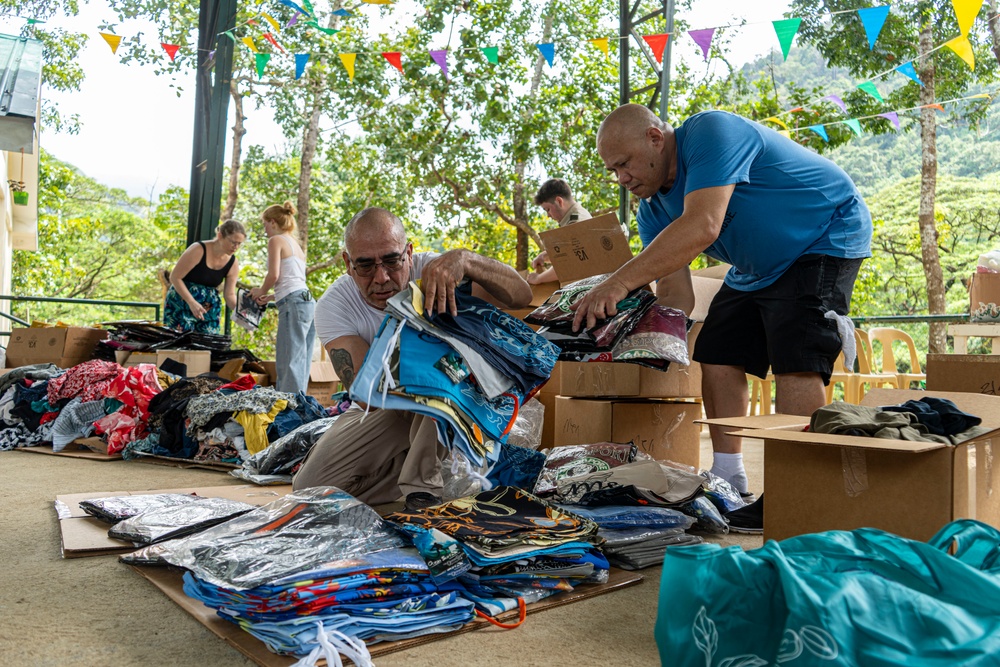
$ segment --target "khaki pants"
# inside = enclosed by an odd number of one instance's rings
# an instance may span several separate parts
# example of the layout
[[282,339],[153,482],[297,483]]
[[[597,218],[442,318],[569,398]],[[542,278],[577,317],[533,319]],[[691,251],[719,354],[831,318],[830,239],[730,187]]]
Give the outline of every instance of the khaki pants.
[[352,409],[341,416],[320,439],[309,453],[292,481],[294,490],[316,486],[334,486],[369,504],[391,503],[414,491],[425,491],[440,496],[443,484],[440,468],[440,459],[436,425],[431,418],[411,412],[395,410],[372,410],[366,417],[363,410]]

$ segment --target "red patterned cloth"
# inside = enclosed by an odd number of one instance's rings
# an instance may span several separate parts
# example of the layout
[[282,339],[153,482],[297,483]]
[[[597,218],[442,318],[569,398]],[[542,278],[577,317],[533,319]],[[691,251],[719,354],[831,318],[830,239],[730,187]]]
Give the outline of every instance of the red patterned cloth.
[[112,380],[122,372],[123,368],[116,363],[99,360],[92,360],[70,368],[62,375],[50,380],[47,389],[47,399],[50,405],[55,405],[59,400],[74,398],[78,396],[85,402],[103,399]]
[[155,364],[141,364],[137,366],[128,368],[109,382],[105,396],[119,401],[123,404],[117,411],[102,418],[95,422],[95,430],[98,434],[105,435],[108,443],[108,453],[112,454],[122,451],[127,443],[144,438],[148,435],[149,404],[153,397],[161,391],[157,378],[157,370]]

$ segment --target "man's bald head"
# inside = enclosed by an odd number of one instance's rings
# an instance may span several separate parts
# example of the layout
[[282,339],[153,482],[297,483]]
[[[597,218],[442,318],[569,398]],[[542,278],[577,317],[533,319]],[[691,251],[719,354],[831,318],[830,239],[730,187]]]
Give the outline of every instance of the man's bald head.
[[393,238],[401,243],[406,241],[406,233],[401,221],[396,215],[384,208],[368,207],[359,212],[350,220],[345,228],[345,247],[350,249],[356,241],[362,238],[385,237]]
[[607,142],[618,143],[625,141],[633,141],[643,138],[651,127],[665,133],[670,129],[668,125],[662,121],[646,106],[639,104],[625,104],[612,111],[602,122],[597,133],[597,144],[599,151],[602,144]]

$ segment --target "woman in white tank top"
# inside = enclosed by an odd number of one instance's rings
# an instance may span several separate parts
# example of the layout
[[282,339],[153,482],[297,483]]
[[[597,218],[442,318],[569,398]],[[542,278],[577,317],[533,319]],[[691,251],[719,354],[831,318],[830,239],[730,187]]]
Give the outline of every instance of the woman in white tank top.
[[[260,215],[268,241],[268,271],[261,286],[251,290],[251,296],[261,304],[274,300],[278,307],[279,318],[276,347],[277,390],[296,394],[307,390],[314,341],[316,337],[314,318],[315,303],[306,283],[306,259],[304,253],[292,234],[296,228],[294,207],[289,200],[282,205],[271,205]],[[273,296],[267,294],[273,288]]]

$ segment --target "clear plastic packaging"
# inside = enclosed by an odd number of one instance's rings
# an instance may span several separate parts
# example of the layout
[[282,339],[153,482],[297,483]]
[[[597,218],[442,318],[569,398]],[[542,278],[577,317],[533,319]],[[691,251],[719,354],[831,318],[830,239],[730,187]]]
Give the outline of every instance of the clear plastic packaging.
[[695,524],[695,519],[675,509],[662,507],[615,506],[592,507],[565,506],[566,510],[596,522],[602,530],[626,530],[636,528],[671,529],[679,529],[683,531]]
[[554,493],[562,480],[587,476],[597,472],[606,471],[618,466],[634,461],[638,450],[633,443],[624,444],[604,442],[591,444],[557,447],[548,451],[544,467],[535,487],[535,493],[541,495]]
[[729,524],[711,501],[706,496],[700,496],[678,507],[684,513],[694,517],[697,521],[693,529],[712,534],[729,534]]
[[706,497],[714,504],[721,514],[726,514],[747,504],[737,490],[727,481],[706,470],[700,473],[705,479],[703,486]]
[[138,544],[147,545],[199,532],[252,510],[255,506],[239,501],[222,498],[204,498],[197,502],[151,510],[122,521],[114,525],[108,532],[109,537],[132,542]]
[[492,484],[487,480],[486,475],[488,470],[487,466],[476,467],[471,464],[467,457],[458,450],[449,450],[442,462],[442,476],[444,481],[442,495],[445,501],[477,494],[492,488]]
[[181,494],[146,494],[142,495],[121,496],[90,499],[80,502],[79,506],[88,514],[103,521],[114,524],[153,509],[158,509],[196,502],[203,499],[195,495]]
[[508,436],[507,443],[531,449],[536,449],[540,446],[544,421],[545,406],[538,400],[533,398],[520,407],[520,410]]

